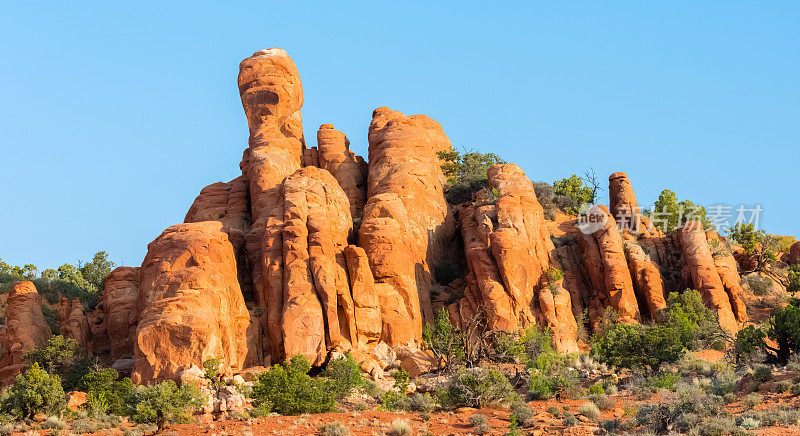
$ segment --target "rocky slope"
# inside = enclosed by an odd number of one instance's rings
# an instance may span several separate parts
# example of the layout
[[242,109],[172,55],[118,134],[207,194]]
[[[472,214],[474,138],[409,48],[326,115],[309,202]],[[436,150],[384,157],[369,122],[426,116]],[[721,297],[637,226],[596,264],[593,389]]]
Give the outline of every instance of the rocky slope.
[[[296,65],[283,50],[275,48],[256,52],[240,64],[238,86],[251,137],[240,164],[241,177],[203,187],[181,223],[167,229],[150,244],[141,268],[119,267],[108,276],[99,307],[89,314],[76,301],[62,300],[59,312],[62,332],[118,368],[129,368],[136,383],[191,377],[207,358],[222,358],[227,375],[277,362],[298,353],[320,366],[335,354],[352,352],[364,370],[378,379],[393,362],[418,373],[437,363],[421,346],[423,327],[443,305],[456,325],[513,331],[536,325],[552,329],[557,349],[569,353],[579,350],[578,329],[599,324],[608,306],[626,323],[648,321],[666,305],[666,294],[692,287],[701,291],[706,305],[717,310],[724,329],[733,332],[746,320],[736,264],[730,253],[712,253],[709,240],[721,238],[696,226],[668,236],[650,227],[648,218],[640,214],[631,182],[623,172],[609,176],[610,208],[599,206],[592,211],[603,223],[590,231],[580,231],[574,218],[558,232],[552,232],[529,178],[516,164],[494,165],[487,174],[490,187],[474,194],[473,201],[458,205],[447,204],[438,152],[453,149],[440,124],[424,115],[408,115],[386,108],[374,109],[369,127],[369,162],[351,152],[346,136],[327,123],[319,127],[316,147],[307,146],[302,126],[303,91]],[[22,353],[44,343],[49,335],[32,283],[17,284],[9,297],[7,326],[0,334],[5,353],[0,365],[2,375],[18,370]],[[442,265],[461,266],[460,277],[450,283],[436,283],[434,271]],[[615,223],[627,217],[630,227],[621,232]],[[434,295],[450,295],[449,305]]]

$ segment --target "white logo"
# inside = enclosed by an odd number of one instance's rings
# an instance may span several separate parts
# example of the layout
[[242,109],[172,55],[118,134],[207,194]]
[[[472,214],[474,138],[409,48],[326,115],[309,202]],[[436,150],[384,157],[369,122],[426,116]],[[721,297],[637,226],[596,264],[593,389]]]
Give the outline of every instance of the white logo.
[[585,203],[580,206],[578,217],[578,227],[581,232],[585,234],[591,234],[599,230],[604,228],[609,217],[601,208],[591,203]]

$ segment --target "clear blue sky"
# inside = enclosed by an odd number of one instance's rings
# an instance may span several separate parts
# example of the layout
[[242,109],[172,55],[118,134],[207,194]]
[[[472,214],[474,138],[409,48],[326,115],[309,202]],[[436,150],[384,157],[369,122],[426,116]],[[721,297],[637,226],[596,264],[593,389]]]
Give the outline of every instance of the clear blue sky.
[[203,185],[235,178],[248,133],[236,86],[238,63],[257,49],[275,47],[287,49],[299,68],[305,91],[304,127],[312,146],[318,125],[330,122],[348,135],[356,152],[366,155],[368,126],[373,108],[386,105],[407,113],[424,113],[440,121],[455,145],[496,153],[521,166],[532,180],[552,181],[593,167],[603,180],[614,170],[629,173],[641,205],[651,204],[664,187],[698,203],[761,204],[763,226],[775,233],[799,235],[797,190],[800,134],[800,3],[792,1],[758,2],[716,1],[624,2],[437,2],[365,3],[260,1],[237,7],[227,2],[92,2],[8,0],[0,4],[0,196],[0,257],[12,264],[34,263],[45,268],[89,258],[97,250],[107,250],[117,264],[139,265],[149,243],[167,226],[178,223]]

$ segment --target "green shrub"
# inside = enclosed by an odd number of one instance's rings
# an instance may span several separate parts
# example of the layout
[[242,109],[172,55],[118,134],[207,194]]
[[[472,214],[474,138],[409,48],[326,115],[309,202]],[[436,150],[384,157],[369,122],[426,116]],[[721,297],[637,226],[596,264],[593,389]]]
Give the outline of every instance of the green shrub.
[[772,281],[769,277],[757,275],[751,275],[746,277],[746,282],[753,294],[757,296],[762,296],[767,295],[771,291],[772,287]]
[[737,333],[734,343],[734,352],[737,362],[746,362],[751,360],[756,353],[762,351],[766,346],[765,339],[767,335],[763,330],[752,325],[748,325]]
[[663,190],[654,205],[653,213],[658,213],[656,222],[661,222],[664,228],[660,228],[666,233],[672,233],[690,218],[701,221],[705,230],[714,230],[713,223],[706,219],[706,212],[705,208],[695,205],[692,201],[688,200],[678,201],[677,196],[672,190]]
[[667,306],[664,315],[664,325],[680,330],[680,341],[687,349],[696,350],[711,348],[720,350],[724,348],[726,335],[720,327],[716,313],[703,304],[701,294],[695,290],[687,290],[682,293],[673,292],[668,295]]
[[556,418],[560,416],[561,414],[561,410],[559,410],[559,408],[555,406],[549,406],[546,410],[547,413]]
[[583,203],[591,203],[594,201],[592,189],[584,185],[582,177],[573,174],[572,176],[553,182],[554,200],[555,204],[567,213],[576,214]]
[[456,362],[464,359],[465,353],[463,341],[457,328],[452,325],[447,310],[441,309],[436,316],[433,325],[426,323],[422,333],[424,346],[431,350],[436,358],[444,361],[447,367]]
[[675,391],[677,383],[681,381],[681,376],[677,374],[668,372],[655,376],[651,376],[647,378],[646,383],[649,386],[655,389],[666,389],[671,391]]
[[333,387],[336,397],[340,399],[345,397],[350,394],[353,390],[363,385],[363,380],[359,364],[355,361],[349,352],[347,355],[341,358],[331,360],[328,364],[326,369],[325,374],[333,383]]
[[453,374],[449,382],[437,395],[441,404],[452,408],[464,407],[472,407],[479,408],[500,406],[509,404],[518,398],[507,378],[500,372],[494,369],[476,368],[467,369],[462,367]]
[[753,378],[756,383],[764,383],[772,380],[772,367],[768,365],[757,365],[754,370],[753,374]]
[[771,325],[768,336],[778,344],[777,357],[782,362],[787,362],[792,353],[800,352],[800,299],[792,298],[787,306],[777,309],[770,319]]
[[800,264],[795,265],[791,265],[788,270],[788,278],[787,291],[795,295],[800,289]]
[[3,404],[3,411],[21,418],[31,418],[37,414],[57,415],[65,408],[64,393],[59,376],[49,373],[40,367],[35,361],[25,372],[17,376]]
[[174,382],[170,380],[158,384],[146,386],[137,386],[130,394],[128,400],[132,420],[138,423],[155,423],[160,432],[168,422],[176,423],[186,422],[191,413],[205,403],[204,399],[198,388],[191,384],[183,384],[179,386]]
[[39,367],[48,372],[60,373],[64,373],[69,365],[81,351],[76,340],[58,335],[50,337],[46,346],[41,348],[30,351],[23,356],[23,360],[28,364],[38,363]]
[[109,413],[122,416],[127,414],[126,400],[134,388],[129,378],[124,378],[120,380],[118,372],[112,368],[106,368],[85,375],[82,380],[82,390],[87,393],[87,400],[86,407],[93,416]]
[[657,367],[663,363],[676,362],[684,352],[684,346],[681,340],[681,330],[676,328],[658,325],[646,326],[639,324],[629,324],[617,323],[595,335],[592,341],[592,353],[598,360],[617,367],[636,368],[648,366]]
[[219,358],[212,358],[206,360],[202,362],[204,373],[204,377],[209,381],[211,386],[215,388],[220,387],[223,383],[223,375],[220,369],[222,362]]
[[741,423],[739,425],[742,429],[752,431],[758,429],[760,425],[759,421],[753,418],[749,417],[743,419]]
[[45,421],[40,424],[41,428],[45,429],[58,430],[64,429],[66,425],[58,416],[50,416],[45,419]]
[[526,425],[527,421],[532,418],[534,414],[533,410],[524,403],[520,401],[512,403],[510,411],[517,419],[521,424]]
[[440,160],[442,172],[446,178],[446,183],[444,189],[447,201],[451,204],[459,204],[471,200],[472,193],[489,186],[487,172],[492,165],[506,163],[493,153],[481,153],[469,151],[453,151],[440,151],[436,153]]
[[576,425],[577,425],[577,419],[575,415],[571,413],[565,413],[563,421],[563,425],[566,427],[572,427]]
[[588,391],[589,394],[605,394],[605,391],[602,385],[603,384],[599,382],[589,386]]
[[250,395],[253,400],[254,407],[267,403],[271,404],[272,410],[283,415],[296,415],[306,413],[322,413],[336,410],[335,393],[333,384],[330,380],[310,377],[307,373],[311,368],[309,361],[303,356],[298,354],[292,357],[290,361],[282,365],[274,365],[268,370],[258,374],[255,379]]
[[58,311],[52,308],[47,304],[42,304],[41,307],[42,313],[51,331],[51,335],[60,335],[59,316]]

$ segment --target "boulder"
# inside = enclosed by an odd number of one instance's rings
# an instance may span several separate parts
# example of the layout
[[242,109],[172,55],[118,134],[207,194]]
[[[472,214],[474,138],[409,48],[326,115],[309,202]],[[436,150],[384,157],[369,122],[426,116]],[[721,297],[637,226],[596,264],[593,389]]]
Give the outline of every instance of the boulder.
[[792,244],[790,248],[789,255],[789,265],[796,265],[800,263],[800,241],[799,241]]
[[220,222],[206,221],[197,223],[175,225],[167,229],[148,246],[148,251],[141,268],[141,279],[138,305],[140,312],[134,352],[135,368],[132,377],[133,383],[157,382],[167,379],[180,379],[180,372],[191,365],[202,366],[202,362],[211,358],[220,358],[224,363],[226,373],[240,369],[248,353],[246,333],[250,320],[237,279],[236,262],[233,248]]

